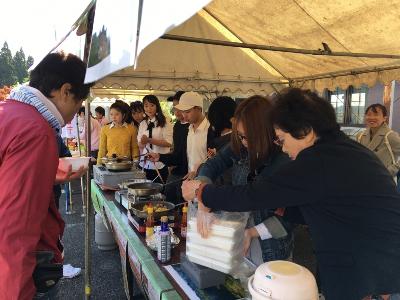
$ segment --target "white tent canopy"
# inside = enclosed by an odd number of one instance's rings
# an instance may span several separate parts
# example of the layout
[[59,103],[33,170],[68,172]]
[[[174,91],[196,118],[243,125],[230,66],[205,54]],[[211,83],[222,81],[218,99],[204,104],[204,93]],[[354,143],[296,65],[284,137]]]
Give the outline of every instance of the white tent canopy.
[[[321,91],[325,88],[332,89],[338,87],[345,88],[350,85],[358,86],[365,84],[371,86],[380,81],[386,84],[395,79],[400,79],[400,59],[313,55],[237,48],[158,39],[145,49],[139,57],[137,69],[127,68],[98,81],[93,90],[95,94],[102,94],[106,88],[112,94],[118,94],[118,90],[126,89],[183,90],[196,90],[205,92],[246,94],[257,93],[266,94],[287,84]],[[302,0],[251,0],[247,1],[231,0],[214,0],[206,7],[184,23],[167,34],[271,46],[316,50],[323,48],[322,43],[326,43],[329,51],[339,52],[386,54],[399,55],[400,41],[397,37],[400,27],[398,20],[400,13],[400,2],[396,0],[344,0],[324,1]]]

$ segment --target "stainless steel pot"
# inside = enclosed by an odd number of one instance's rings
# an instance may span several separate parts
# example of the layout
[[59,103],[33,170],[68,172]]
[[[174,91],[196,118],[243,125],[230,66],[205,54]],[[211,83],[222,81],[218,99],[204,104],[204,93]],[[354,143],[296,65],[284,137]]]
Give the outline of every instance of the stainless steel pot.
[[134,163],[127,157],[126,156],[122,157],[117,157],[117,155],[113,153],[112,157],[103,157],[101,160],[104,166],[110,171],[127,171],[133,168]]
[[133,163],[130,161],[119,161],[121,162],[116,161],[114,162],[108,162],[104,164],[106,168],[110,171],[127,171],[132,169]]

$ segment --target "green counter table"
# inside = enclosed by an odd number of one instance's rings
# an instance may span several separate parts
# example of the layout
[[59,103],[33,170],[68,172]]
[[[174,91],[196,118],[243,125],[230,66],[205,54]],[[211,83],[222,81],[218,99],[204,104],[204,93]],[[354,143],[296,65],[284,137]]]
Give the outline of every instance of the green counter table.
[[[96,212],[102,216],[106,225],[111,227],[120,252],[122,265],[125,289],[127,290],[128,284],[130,278],[127,274],[131,271],[141,289],[150,300],[168,300],[189,299],[183,291],[168,274],[161,264],[145,245],[144,237],[129,223],[125,209],[114,201],[114,192],[102,191],[96,183],[92,180],[91,185],[91,195],[93,206]],[[175,263],[179,262],[180,251],[184,251],[184,247],[180,246],[173,250],[173,257],[171,263]]]

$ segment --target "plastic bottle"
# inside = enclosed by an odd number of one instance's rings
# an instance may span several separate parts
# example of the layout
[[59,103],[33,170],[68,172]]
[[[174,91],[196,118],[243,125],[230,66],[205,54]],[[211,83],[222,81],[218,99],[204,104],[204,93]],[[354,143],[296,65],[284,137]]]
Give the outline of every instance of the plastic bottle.
[[154,214],[154,209],[152,205],[149,205],[149,207],[147,209],[146,229],[146,239],[150,238],[153,235],[154,231],[154,217],[153,212]]
[[181,236],[182,238],[186,238],[187,234],[187,214],[188,208],[186,204],[182,209],[182,216],[180,230],[181,228]]
[[159,232],[159,236],[157,242],[157,259],[163,263],[168,262],[171,258],[171,235],[168,224],[168,217],[166,216],[162,216],[161,219],[161,227]]

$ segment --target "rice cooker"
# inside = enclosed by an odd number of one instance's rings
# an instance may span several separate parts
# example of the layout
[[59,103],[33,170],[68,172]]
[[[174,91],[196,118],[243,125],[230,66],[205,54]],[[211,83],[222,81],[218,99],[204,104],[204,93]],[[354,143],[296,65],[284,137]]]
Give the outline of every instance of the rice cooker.
[[297,264],[287,261],[272,261],[263,264],[258,267],[254,275],[248,280],[248,288],[253,300],[318,300],[319,298],[316,281],[312,273],[307,269]]

